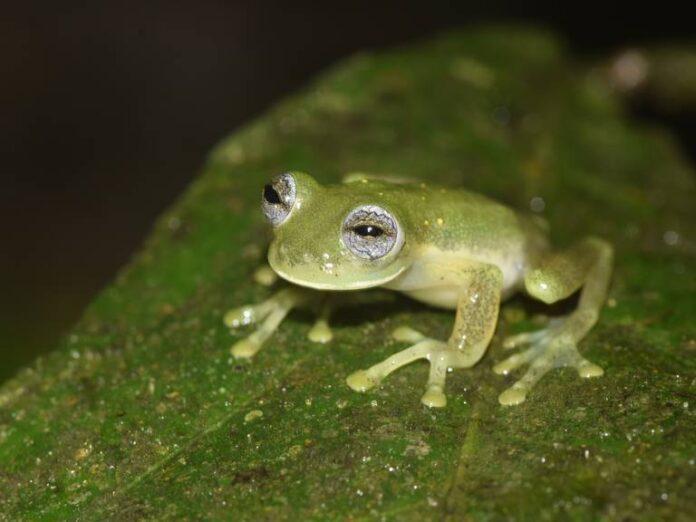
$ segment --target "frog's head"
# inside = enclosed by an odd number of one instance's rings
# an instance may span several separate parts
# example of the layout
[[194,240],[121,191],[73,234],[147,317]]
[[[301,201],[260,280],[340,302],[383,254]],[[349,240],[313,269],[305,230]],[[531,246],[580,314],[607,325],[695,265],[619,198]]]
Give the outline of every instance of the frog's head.
[[263,212],[273,227],[274,237],[269,249],[268,260],[273,270],[284,279],[302,286],[325,290],[351,290],[380,286],[396,278],[408,267],[407,246],[404,241],[406,233],[400,220],[395,202],[385,202],[379,193],[360,183],[332,186],[321,186],[306,173],[288,172],[275,177],[263,188],[262,201]]

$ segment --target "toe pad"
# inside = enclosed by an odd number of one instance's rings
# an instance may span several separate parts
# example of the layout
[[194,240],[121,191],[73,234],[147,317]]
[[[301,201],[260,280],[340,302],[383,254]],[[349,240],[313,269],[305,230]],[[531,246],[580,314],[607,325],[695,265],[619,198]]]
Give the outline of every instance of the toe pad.
[[346,382],[351,389],[358,392],[364,392],[370,389],[375,386],[379,382],[369,376],[367,372],[363,370],[359,370],[350,375],[346,378]]
[[498,399],[500,404],[506,406],[511,406],[520,404],[525,401],[526,397],[526,392],[514,388],[510,388],[499,395]]

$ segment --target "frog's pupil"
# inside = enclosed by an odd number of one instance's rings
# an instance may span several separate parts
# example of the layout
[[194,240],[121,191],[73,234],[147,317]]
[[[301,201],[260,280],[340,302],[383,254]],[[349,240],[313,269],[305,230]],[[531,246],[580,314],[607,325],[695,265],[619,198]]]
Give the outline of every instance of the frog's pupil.
[[384,232],[381,228],[375,226],[369,225],[360,225],[355,227],[354,226],[354,231],[359,235],[365,237],[377,237],[381,236]]
[[277,191],[269,184],[264,185],[264,198],[268,203],[273,204],[281,204],[281,199]]

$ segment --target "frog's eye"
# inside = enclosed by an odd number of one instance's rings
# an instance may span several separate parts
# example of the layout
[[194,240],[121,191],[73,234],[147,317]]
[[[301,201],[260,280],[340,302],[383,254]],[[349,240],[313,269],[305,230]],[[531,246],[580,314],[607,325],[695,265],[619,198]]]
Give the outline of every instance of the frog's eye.
[[288,173],[284,173],[275,177],[270,183],[265,185],[262,194],[262,208],[265,216],[273,226],[278,226],[287,218],[294,205],[296,197],[296,188],[295,181],[292,175]]
[[350,251],[359,257],[372,260],[384,257],[391,252],[397,252],[403,244],[403,236],[398,223],[392,215],[381,207],[370,205],[365,205],[352,210],[344,220],[342,234],[343,241]]

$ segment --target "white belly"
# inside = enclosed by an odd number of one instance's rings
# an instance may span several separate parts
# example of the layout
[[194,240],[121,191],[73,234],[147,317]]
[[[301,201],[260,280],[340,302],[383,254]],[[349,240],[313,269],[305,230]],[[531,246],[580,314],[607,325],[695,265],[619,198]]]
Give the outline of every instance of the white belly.
[[403,292],[410,297],[416,300],[427,304],[436,307],[448,309],[456,309],[458,300],[458,289],[454,288],[436,287],[432,287],[434,288],[409,291]]
[[[428,247],[405,274],[388,284],[387,288],[400,291],[412,298],[432,306],[450,309],[456,309],[460,292],[460,286],[457,282],[457,273],[462,272],[461,285],[466,282],[466,271],[482,264],[496,265],[501,271],[503,276],[503,285],[501,291],[501,299],[505,299],[516,291],[522,282],[525,269],[525,260],[521,251],[510,251],[502,255],[494,255],[483,253],[477,255],[468,253],[464,255],[453,252],[444,252]],[[443,281],[443,270],[448,274]]]

